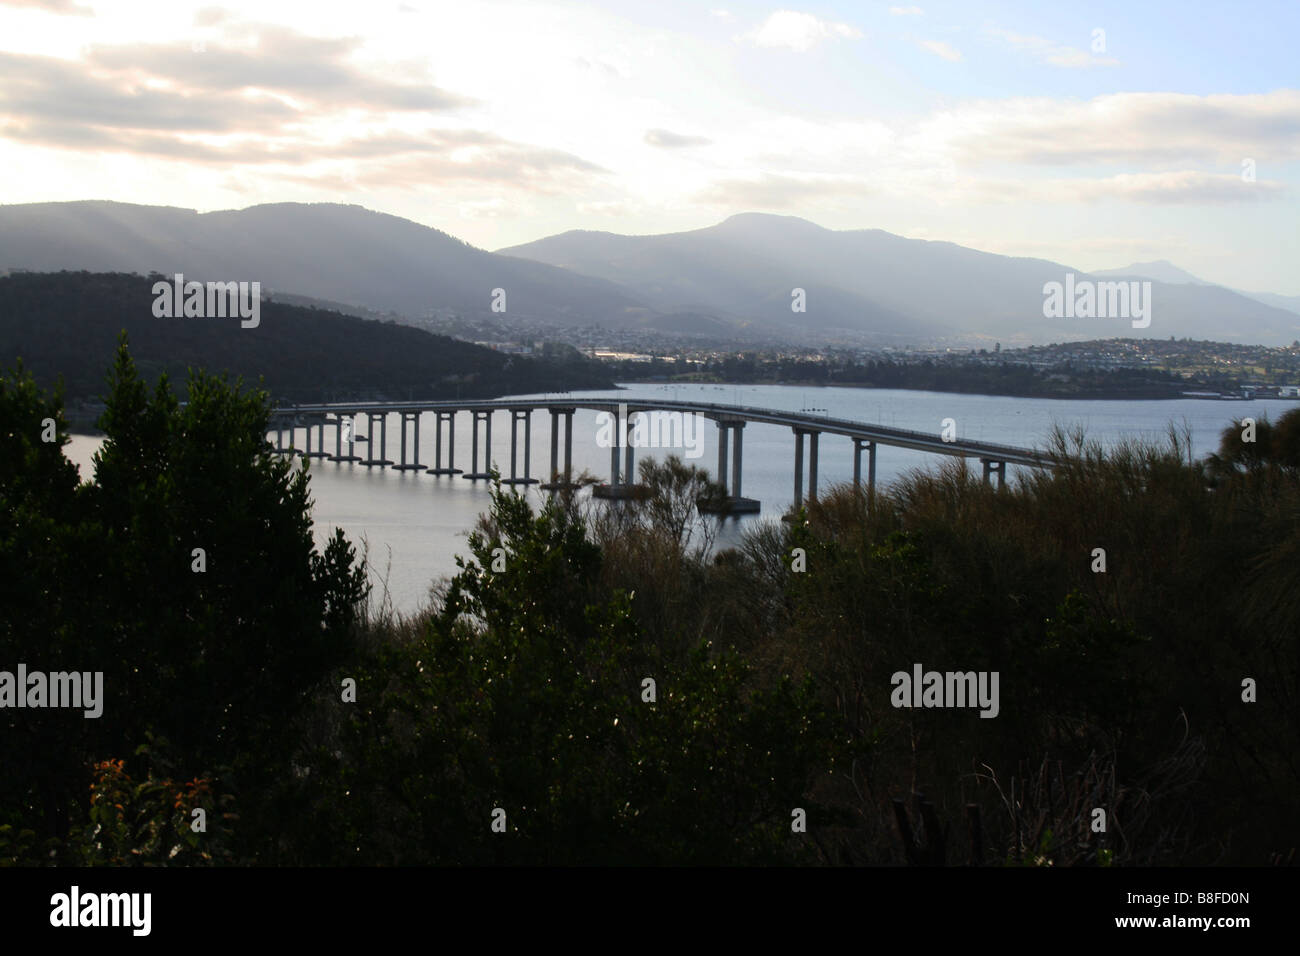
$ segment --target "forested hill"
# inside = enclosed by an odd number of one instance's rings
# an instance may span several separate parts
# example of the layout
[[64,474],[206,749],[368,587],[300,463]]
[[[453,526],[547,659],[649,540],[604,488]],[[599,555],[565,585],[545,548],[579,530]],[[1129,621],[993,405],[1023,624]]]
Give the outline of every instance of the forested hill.
[[334,312],[262,300],[257,327],[241,328],[241,318],[155,317],[153,283],[170,277],[112,273],[60,272],[56,273],[16,273],[0,278],[0,360],[7,366],[18,356],[42,385],[51,385],[61,373],[70,402],[99,396],[104,388],[104,369],[111,366],[119,331],[126,330],[138,369],[152,383],[162,371],[182,386],[189,366],[242,377],[249,386],[262,377],[273,397],[288,401],[480,397],[613,386],[606,371],[570,348],[534,358],[501,354],[490,349],[396,323],[366,320]]

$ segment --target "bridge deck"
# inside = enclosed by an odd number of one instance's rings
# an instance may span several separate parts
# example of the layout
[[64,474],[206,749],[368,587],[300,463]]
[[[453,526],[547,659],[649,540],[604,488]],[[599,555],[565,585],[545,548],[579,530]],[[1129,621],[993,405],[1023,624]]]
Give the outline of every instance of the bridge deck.
[[1030,467],[1050,468],[1054,465],[1048,456],[1035,450],[995,443],[958,439],[946,441],[936,434],[808,414],[744,406],[662,399],[626,399],[565,397],[555,399],[393,402],[348,403],[282,406],[272,411],[272,420],[300,415],[311,415],[451,411],[485,411],[519,409],[582,409],[611,412],[674,411],[699,414],[716,421],[742,421],[777,425],[810,432],[835,434],[880,444],[960,457],[974,457]]

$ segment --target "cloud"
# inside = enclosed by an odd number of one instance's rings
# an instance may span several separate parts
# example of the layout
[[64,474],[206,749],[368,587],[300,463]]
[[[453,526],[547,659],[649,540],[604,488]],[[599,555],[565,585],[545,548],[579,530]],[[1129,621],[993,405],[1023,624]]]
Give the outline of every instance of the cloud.
[[918,41],[921,46],[932,53],[946,60],[954,62],[959,62],[963,60],[962,54],[945,42],[941,41],[929,40],[931,41]]
[[71,0],[0,0],[0,6],[34,9],[38,9],[57,14],[83,16],[94,16],[93,9]]
[[1262,94],[1241,94],[1117,93],[1080,101],[1045,98],[980,101],[936,114],[915,127],[908,138],[912,145],[932,153],[945,153],[964,164],[1019,163],[1034,165],[1091,165],[1114,162],[1134,166],[1225,163],[1239,169],[1242,158],[1267,156],[1274,164],[1300,159],[1300,90],[1279,90]]
[[216,6],[202,7],[194,14],[193,25],[203,27],[214,26],[218,24],[233,19],[230,11],[224,8]]
[[1116,66],[1120,64],[1119,60],[1112,57],[1097,56],[1091,53],[1071,47],[1057,44],[1043,37],[1019,34],[999,28],[989,28],[986,33],[999,38],[1015,48],[1025,51],[1040,62],[1064,68],[1086,68],[1094,66]]
[[916,16],[923,15],[923,10],[916,6],[892,6],[888,8],[890,14],[896,16]]
[[[357,40],[311,38],[282,27],[237,28],[224,34],[226,42],[199,54],[185,45],[140,44],[90,47],[83,60],[0,52],[0,138],[37,146],[95,153],[120,153],[223,167],[262,167],[268,176],[291,180],[415,188],[452,180],[487,184],[498,190],[555,193],[608,171],[567,151],[509,140],[477,129],[448,129],[434,118],[471,101],[424,82],[393,82],[366,72],[353,62]],[[216,24],[224,21],[212,7],[199,15]]]
[[233,91],[249,89],[267,90],[324,103],[336,108],[344,105],[379,110],[445,110],[467,105],[473,101],[425,83],[394,83],[365,74],[349,61],[361,42],[355,38],[313,38],[279,26],[260,26],[250,36],[239,38],[240,43],[206,41],[203,53],[178,44],[135,44],[91,47],[85,56],[89,64],[109,70],[144,73],[190,91]]
[[1272,181],[1244,182],[1238,174],[1217,174],[1196,170],[1179,170],[1149,173],[1119,174],[1108,178],[1031,180],[984,180],[974,184],[973,196],[986,201],[1003,201],[1045,203],[1115,200],[1151,205],[1253,202],[1281,197],[1286,192],[1283,183]]
[[862,32],[847,24],[822,20],[810,14],[786,10],[781,10],[773,13],[755,30],[743,37],[757,46],[769,48],[785,47],[795,52],[806,52],[825,39],[856,39],[862,37]]
[[0,52],[0,116],[22,125],[33,124],[53,128],[65,123],[84,126],[87,130],[106,127],[220,133],[243,131],[270,131],[299,117],[299,111],[273,98],[237,96],[196,92],[187,94],[148,86],[130,78],[108,76],[88,68],[85,64],[60,58]]
[[664,129],[649,129],[644,136],[644,142],[652,146],[672,149],[708,145],[712,143],[710,139],[703,137],[678,134]]

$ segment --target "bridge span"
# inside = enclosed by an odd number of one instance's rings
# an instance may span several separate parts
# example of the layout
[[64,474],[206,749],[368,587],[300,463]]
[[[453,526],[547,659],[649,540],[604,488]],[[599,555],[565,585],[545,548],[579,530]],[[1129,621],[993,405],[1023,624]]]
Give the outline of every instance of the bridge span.
[[[798,412],[674,399],[561,398],[309,404],[276,407],[269,418],[277,452],[443,475],[457,475],[470,480],[490,479],[493,413],[510,414],[510,470],[502,484],[537,484],[531,473],[531,422],[533,412],[546,410],[551,414],[549,482],[541,487],[554,489],[572,483],[573,416],[578,408],[609,414],[613,435],[623,439],[635,417],[648,413],[679,413],[713,421],[719,430],[718,478],[727,493],[725,510],[734,513],[759,511],[759,502],[743,497],[743,430],[749,422],[789,427],[793,431],[794,503],[797,508],[804,500],[805,444],[807,440],[807,489],[810,500],[817,495],[819,438],[823,434],[841,436],[854,442],[854,486],[863,485],[862,452],[867,452],[866,488],[874,488],[878,444],[982,461],[985,482],[995,475],[1002,488],[1007,464],[1038,468],[1053,468],[1050,458],[1035,450]],[[631,495],[634,485],[634,446],[625,440],[611,442],[610,481],[594,490],[603,497],[617,498]],[[458,413],[468,413],[472,430],[470,470],[455,468],[455,426]],[[434,465],[420,463],[420,420],[424,414],[435,415]],[[387,459],[387,418],[400,415],[400,460]],[[294,432],[299,426],[306,429],[305,451],[294,448]],[[325,450],[325,426],[334,429],[334,454]],[[355,436],[355,419],[367,418],[367,435]],[[407,425],[414,431],[412,454],[408,462]],[[563,463],[559,457],[560,419],[564,424]],[[365,458],[354,453],[357,440],[368,445]],[[483,461],[479,460],[480,425],[484,430]],[[289,448],[284,445],[284,431],[290,431]],[[316,450],[312,446],[312,430],[317,429]],[[443,432],[447,432],[445,465]]]

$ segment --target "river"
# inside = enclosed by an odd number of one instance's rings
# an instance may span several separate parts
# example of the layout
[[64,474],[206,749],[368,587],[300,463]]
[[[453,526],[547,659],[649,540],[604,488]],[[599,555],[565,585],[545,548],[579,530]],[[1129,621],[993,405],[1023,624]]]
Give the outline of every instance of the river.
[[[1054,424],[1084,426],[1087,436],[1109,444],[1127,438],[1162,440],[1171,424],[1190,429],[1194,451],[1199,457],[1217,448],[1220,433],[1234,418],[1270,416],[1274,420],[1297,403],[1283,400],[1221,401],[1191,399],[1167,401],[1050,400],[916,391],[758,385],[746,386],[636,384],[616,392],[584,392],[581,397],[664,398],[796,411],[815,409],[831,417],[939,433],[944,419],[954,419],[958,437],[1028,447],[1043,447]],[[360,547],[367,545],[376,592],[382,592],[384,579],[394,609],[409,614],[426,602],[431,582],[456,572],[455,555],[467,553],[466,533],[489,504],[488,482],[312,459],[310,467],[316,539],[323,543],[338,526]],[[777,520],[793,501],[793,435],[787,427],[749,423],[744,430],[743,493],[762,502],[761,515],[727,518],[717,540],[725,546],[752,522]],[[573,419],[573,468],[608,479],[609,449],[597,446],[598,413],[579,409]],[[852,441],[823,434],[819,449],[819,488],[852,479]],[[927,453],[880,446],[877,461],[877,483],[886,483],[915,468],[934,468],[945,458]],[[549,465],[550,415],[543,411],[532,415],[532,476],[542,478]],[[91,457],[102,439],[76,435],[66,450],[85,478],[91,474]],[[509,415],[494,415],[493,454],[499,468],[509,471]],[[714,472],[717,462],[717,428],[707,423],[701,456],[685,460]],[[468,471],[470,451],[469,415],[458,415],[456,465]],[[422,464],[433,464],[434,416],[424,415],[421,430]],[[397,415],[389,418],[388,458],[394,458],[401,426]],[[637,449],[637,458],[686,455],[683,449]],[[526,493],[536,502],[546,493],[531,485]],[[519,399],[561,397],[551,394],[510,396]],[[326,450],[333,448],[332,429],[326,428]],[[365,434],[364,417],[358,422],[358,434]]]

